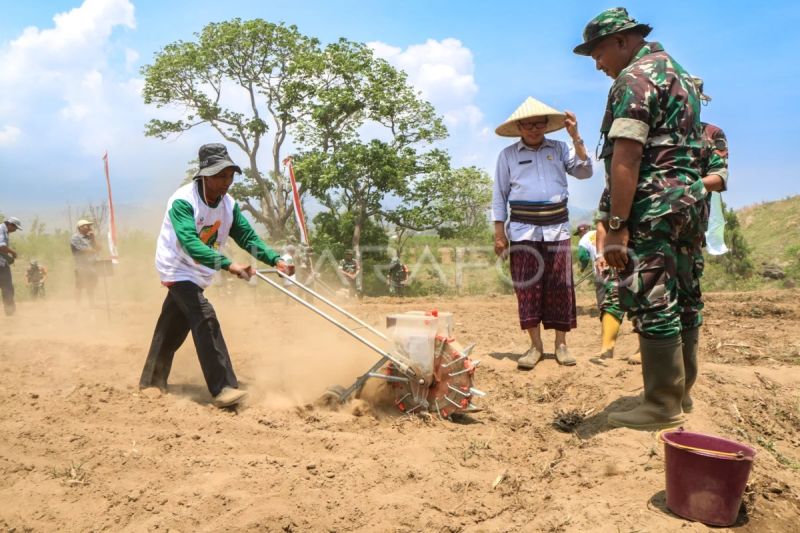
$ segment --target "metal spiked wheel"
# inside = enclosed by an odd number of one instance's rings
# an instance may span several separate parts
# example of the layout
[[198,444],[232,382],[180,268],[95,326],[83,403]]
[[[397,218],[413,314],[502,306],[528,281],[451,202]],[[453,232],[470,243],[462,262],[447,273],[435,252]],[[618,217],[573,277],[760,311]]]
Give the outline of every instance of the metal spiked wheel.
[[474,346],[473,344],[465,348],[452,338],[437,337],[437,348],[434,363],[433,383],[429,389],[428,400],[432,412],[443,418],[447,418],[453,414],[471,412],[479,410],[472,402],[473,397],[486,395],[473,387],[474,371],[481,361],[473,361],[469,356]]
[[[408,413],[419,413],[423,411],[434,413],[443,418],[448,418],[451,414],[473,412],[480,410],[471,402],[474,396],[486,395],[473,387],[474,370],[481,363],[470,359],[469,354],[474,346],[464,348],[453,339],[437,337],[435,346],[434,369],[430,383],[418,383],[412,380],[405,382],[393,382],[392,387],[395,394],[395,405],[402,411]],[[399,374],[392,365],[387,364],[384,370],[387,375],[392,376]]]

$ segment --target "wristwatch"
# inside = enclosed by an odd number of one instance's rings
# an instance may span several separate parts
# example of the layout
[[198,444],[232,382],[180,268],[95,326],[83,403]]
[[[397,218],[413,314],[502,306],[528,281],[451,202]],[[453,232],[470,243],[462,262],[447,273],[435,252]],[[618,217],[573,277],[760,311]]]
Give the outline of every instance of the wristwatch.
[[610,230],[614,231],[618,230],[627,225],[627,219],[623,219],[618,216],[610,216],[608,223]]

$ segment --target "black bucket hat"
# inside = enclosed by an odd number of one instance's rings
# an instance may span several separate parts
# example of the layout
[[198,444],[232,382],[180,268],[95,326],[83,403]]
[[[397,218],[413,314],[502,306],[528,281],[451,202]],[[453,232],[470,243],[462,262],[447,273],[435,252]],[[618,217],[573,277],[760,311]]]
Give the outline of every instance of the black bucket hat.
[[228,153],[226,148],[223,144],[215,143],[202,145],[198,151],[199,169],[198,173],[194,177],[194,179],[206,176],[213,176],[225,169],[229,167],[234,167],[235,171],[240,174],[242,173],[241,168],[233,162]]

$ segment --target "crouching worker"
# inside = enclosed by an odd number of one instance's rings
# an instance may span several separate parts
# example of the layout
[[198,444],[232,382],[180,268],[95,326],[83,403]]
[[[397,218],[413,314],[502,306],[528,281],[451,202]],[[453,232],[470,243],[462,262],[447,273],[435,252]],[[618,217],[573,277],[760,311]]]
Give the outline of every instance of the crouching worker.
[[246,281],[256,273],[252,266],[233,262],[218,252],[229,237],[259,260],[291,274],[290,269],[255,233],[241,212],[238,205],[227,192],[233,181],[234,173],[241,173],[240,167],[234,164],[222,144],[206,144],[199,149],[199,171],[192,182],[179,188],[169,200],[157,244],[156,265],[162,283],[168,290],[156,327],[140,381],[140,388],[156,387],[165,392],[174,354],[191,331],[204,377],[216,407],[227,407],[240,403],[247,393],[239,389],[230,358],[214,309],[202,292],[209,286],[216,271],[222,269]]

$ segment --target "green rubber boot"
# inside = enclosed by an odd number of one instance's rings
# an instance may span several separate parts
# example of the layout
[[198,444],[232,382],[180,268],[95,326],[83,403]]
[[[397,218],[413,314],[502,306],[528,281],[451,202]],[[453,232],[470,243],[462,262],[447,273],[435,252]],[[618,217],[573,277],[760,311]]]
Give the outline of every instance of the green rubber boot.
[[690,330],[684,330],[681,335],[682,339],[682,353],[685,372],[685,388],[682,401],[682,408],[685,413],[691,413],[693,409],[693,402],[690,395],[690,391],[696,380],[698,372],[698,365],[697,358],[699,342],[699,328],[695,328]]
[[608,424],[614,427],[626,427],[639,430],[657,430],[680,426],[684,421],[681,404],[683,398],[685,377],[684,373],[681,336],[664,339],[650,339],[640,336],[640,347],[644,385],[644,397],[642,403],[631,411],[610,413],[608,417]]

